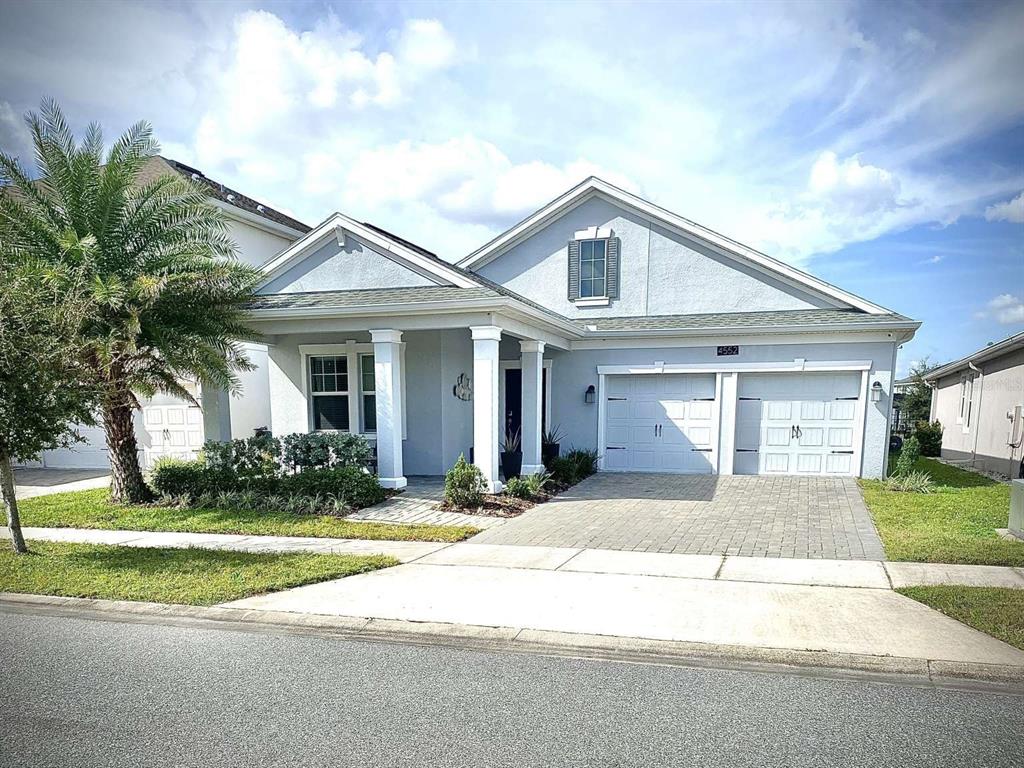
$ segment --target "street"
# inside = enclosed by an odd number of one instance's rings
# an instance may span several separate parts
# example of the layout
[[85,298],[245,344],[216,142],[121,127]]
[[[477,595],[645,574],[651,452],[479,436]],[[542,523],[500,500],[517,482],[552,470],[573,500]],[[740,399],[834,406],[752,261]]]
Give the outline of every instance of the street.
[[1024,697],[749,671],[725,671],[346,640],[321,636],[113,622],[0,610],[0,636],[4,661],[0,668],[0,766],[412,766],[902,766],[1019,766],[1024,764]]

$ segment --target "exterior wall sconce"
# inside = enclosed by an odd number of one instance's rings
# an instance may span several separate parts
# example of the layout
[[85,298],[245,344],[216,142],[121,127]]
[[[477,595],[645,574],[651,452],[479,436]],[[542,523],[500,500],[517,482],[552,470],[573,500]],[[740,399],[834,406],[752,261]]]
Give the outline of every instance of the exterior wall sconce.
[[595,403],[596,397],[596,391],[595,386],[591,384],[586,390],[584,395],[584,399],[586,404],[591,404]]
[[870,392],[871,402],[880,402],[883,394],[883,388],[881,383],[877,380],[871,385]]

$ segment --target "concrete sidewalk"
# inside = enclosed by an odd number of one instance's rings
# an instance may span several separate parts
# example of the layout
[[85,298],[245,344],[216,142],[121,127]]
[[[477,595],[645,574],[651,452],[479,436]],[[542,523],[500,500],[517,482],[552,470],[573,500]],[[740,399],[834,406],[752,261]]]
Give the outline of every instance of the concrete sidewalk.
[[[864,570],[856,576],[862,585],[844,587],[750,581],[757,564],[741,562],[754,559],[659,554],[657,561],[624,560],[638,555],[613,551],[476,545],[449,546],[408,565],[227,603],[222,607],[376,619],[509,628],[515,631],[543,631],[693,643],[908,658],[936,661],[1024,666],[1024,653],[889,589],[880,563],[875,572]],[[743,580],[731,580],[721,575],[730,560],[741,561],[732,567]],[[495,550],[506,552],[504,565],[494,565]],[[796,578],[812,579],[802,564]]]

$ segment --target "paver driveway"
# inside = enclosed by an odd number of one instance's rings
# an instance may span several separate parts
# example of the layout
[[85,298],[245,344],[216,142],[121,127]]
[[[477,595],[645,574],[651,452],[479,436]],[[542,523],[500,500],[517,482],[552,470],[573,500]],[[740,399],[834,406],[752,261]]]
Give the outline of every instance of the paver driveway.
[[855,480],[846,478],[773,477],[612,473],[598,473],[551,502],[539,506],[496,529],[474,536],[473,543],[617,549],[622,550],[771,557],[884,560],[884,551]]

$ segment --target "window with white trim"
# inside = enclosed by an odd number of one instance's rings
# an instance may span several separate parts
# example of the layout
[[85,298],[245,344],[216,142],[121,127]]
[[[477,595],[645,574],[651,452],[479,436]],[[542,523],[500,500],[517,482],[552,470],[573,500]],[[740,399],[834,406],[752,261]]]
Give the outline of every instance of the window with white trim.
[[579,241],[579,298],[601,298],[606,297],[607,275],[607,239],[597,239]]
[[965,400],[964,417],[964,429],[969,431],[971,424],[974,377],[969,375],[965,381]]
[[362,431],[369,433],[376,432],[376,412],[374,354],[364,354],[359,357],[360,365],[361,406],[362,420]]
[[963,423],[966,409],[967,374],[961,376],[960,381],[960,398],[958,414],[956,419],[957,423],[961,424]]
[[327,356],[310,356],[309,361],[311,405],[313,425],[315,431],[350,431],[348,358],[344,355],[329,355]]

